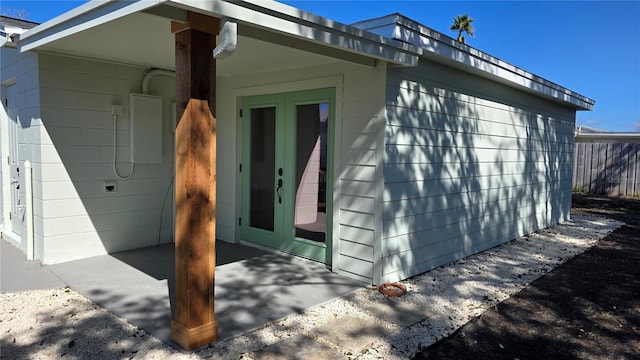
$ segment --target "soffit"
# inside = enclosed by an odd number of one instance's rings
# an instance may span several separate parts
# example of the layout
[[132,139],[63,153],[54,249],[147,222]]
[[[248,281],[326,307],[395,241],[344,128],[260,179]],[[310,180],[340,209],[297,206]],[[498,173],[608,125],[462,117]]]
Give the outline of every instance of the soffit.
[[[42,51],[149,67],[173,70],[175,66],[174,36],[170,31],[170,19],[142,12],[138,12],[99,25],[50,42],[37,48]],[[217,61],[217,73],[220,77],[272,71],[334,63],[335,59],[239,35],[237,51],[228,59]]]

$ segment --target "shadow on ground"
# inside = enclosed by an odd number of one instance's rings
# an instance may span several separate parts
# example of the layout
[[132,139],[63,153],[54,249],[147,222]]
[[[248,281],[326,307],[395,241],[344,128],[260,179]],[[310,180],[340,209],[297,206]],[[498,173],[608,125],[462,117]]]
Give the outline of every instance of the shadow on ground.
[[476,359],[480,358],[503,359],[585,359],[610,358],[623,359],[640,358],[640,251],[640,199],[631,199],[575,194],[573,198],[573,214],[602,216],[622,221],[626,224],[596,244],[592,249],[557,268],[536,281],[519,293],[475,318],[453,334],[416,354],[413,360],[432,359]]
[[[3,309],[1,327],[3,332],[0,338],[0,359],[90,359],[94,358],[105,359],[124,359],[166,349],[166,345],[122,320],[68,288],[52,290],[38,290],[32,291],[28,302],[16,304],[10,308]],[[11,321],[24,316],[33,316],[28,320]],[[35,305],[42,309],[34,313],[29,308]],[[3,294],[3,297],[10,297],[14,294]]]

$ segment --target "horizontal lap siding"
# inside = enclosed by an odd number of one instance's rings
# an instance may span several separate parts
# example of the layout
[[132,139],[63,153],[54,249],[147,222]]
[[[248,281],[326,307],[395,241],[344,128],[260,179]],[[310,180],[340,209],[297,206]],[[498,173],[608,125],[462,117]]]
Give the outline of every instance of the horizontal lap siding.
[[386,108],[387,112],[384,140],[384,170],[382,263],[381,272],[383,281],[399,280],[568,219],[570,206],[573,145],[574,111],[514,89],[437,64],[422,62],[417,68],[390,68],[387,84]]
[[[150,94],[163,96],[162,129],[163,142],[162,164],[135,164],[133,175],[127,180],[118,180],[113,169],[113,121],[110,105],[122,105],[124,114],[117,117],[117,168],[120,175],[129,173],[129,93],[141,93],[141,84],[146,68],[43,54],[40,58],[40,84],[43,133],[38,170],[34,172],[34,179],[43,185],[34,195],[36,199],[35,216],[41,223],[35,229],[36,237],[44,242],[44,263],[54,263],[152,245],[162,242],[171,242],[173,238],[173,133],[170,128],[171,103],[175,98],[175,79],[163,76],[154,77],[150,83]],[[117,193],[104,193],[104,180],[116,180]]]
[[[14,97],[11,106],[15,109],[18,123],[17,129],[18,155],[17,161],[22,171],[25,160],[31,160],[34,172],[38,171],[39,164],[37,160],[40,155],[40,135],[42,128],[40,120],[40,109],[36,106],[39,98],[38,83],[38,55],[33,53],[19,53],[18,50],[3,46],[0,50],[0,83],[5,84],[11,83]],[[9,215],[12,207],[9,164],[6,162],[9,155],[9,120],[4,103],[6,87],[2,84],[2,119],[0,123],[0,141],[1,157],[4,161],[0,167],[0,184],[3,188],[0,192],[0,208],[2,212],[0,216],[0,228],[5,227],[2,231],[6,233],[11,230],[21,238],[6,237],[13,244],[26,251],[27,245],[25,233],[25,222],[12,222]],[[25,189],[23,185],[19,191],[19,204],[24,204],[25,196]],[[33,180],[33,191],[38,192],[41,188],[39,182]],[[36,259],[42,258],[37,245],[34,250]],[[37,217],[34,221],[34,226],[40,225]],[[16,228],[12,228],[15,224]]]
[[384,111],[384,65],[376,68],[349,72],[345,74],[344,87],[342,130],[341,138],[339,188],[338,200],[339,212],[339,232],[338,257],[334,263],[334,270],[349,276],[369,282],[375,282],[376,266],[380,265],[376,260],[379,255],[380,238],[382,226],[381,221],[382,208],[381,204],[382,156],[382,130]]
[[[382,152],[384,135],[382,130],[385,107],[384,102],[384,81],[386,68],[384,64],[371,68],[345,63],[337,63],[307,68],[293,69],[257,75],[253,74],[219,79],[218,91],[225,100],[218,106],[218,117],[230,118],[237,109],[231,108],[229,104],[235,104],[235,99],[231,99],[223,90],[259,88],[247,92],[251,94],[295,91],[298,82],[304,84],[310,79],[342,77],[342,86],[337,91],[336,107],[341,110],[336,113],[342,115],[336,119],[336,128],[334,152],[334,187],[332,253],[332,270],[340,274],[367,282],[374,282],[375,267],[379,265],[380,242],[382,225]],[[260,92],[260,86],[266,86],[267,90]]]

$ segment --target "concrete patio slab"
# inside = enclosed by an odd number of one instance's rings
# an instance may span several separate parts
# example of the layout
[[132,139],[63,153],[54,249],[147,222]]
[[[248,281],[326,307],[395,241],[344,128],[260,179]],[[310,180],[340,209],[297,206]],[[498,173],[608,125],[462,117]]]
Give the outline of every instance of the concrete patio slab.
[[[344,295],[365,285],[330,272],[324,264],[284,255],[268,253],[248,246],[218,242],[216,247],[218,263],[216,267],[215,302],[216,318],[219,324],[219,339],[222,340],[262,326],[267,323]],[[48,266],[50,270],[75,290],[110,311],[165,342],[170,343],[170,323],[172,316],[172,298],[174,286],[174,250],[173,243]]]
[[66,284],[47,268],[36,262],[26,260],[26,255],[13,245],[2,239],[0,243],[0,293],[44,289],[57,288],[64,287]]
[[[170,329],[171,311],[169,297],[169,284],[167,278],[159,279],[139,270],[114,256],[106,255],[79,260],[48,266],[51,270],[72,288],[99,305],[139,327],[163,341],[168,341],[170,337]],[[153,258],[152,253],[163,253],[151,247],[147,252],[139,251],[140,259]],[[157,259],[158,264],[165,263],[169,267],[165,259],[161,257]]]

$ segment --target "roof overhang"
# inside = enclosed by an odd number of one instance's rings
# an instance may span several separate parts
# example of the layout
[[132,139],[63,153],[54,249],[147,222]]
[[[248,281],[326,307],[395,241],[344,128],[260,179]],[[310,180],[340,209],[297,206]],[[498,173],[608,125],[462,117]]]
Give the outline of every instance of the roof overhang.
[[393,39],[412,44],[421,48],[423,57],[435,61],[514,87],[567,105],[578,110],[592,110],[595,101],[499,59],[476,49],[461,43],[452,38],[396,13],[379,18],[359,22],[353,25],[371,32]]
[[18,43],[21,51],[52,49],[56,42],[83,32],[91,32],[102,25],[125,18],[137,13],[145,13],[176,21],[186,22],[188,11],[223,19],[232,19],[239,24],[239,34],[244,36],[330,57],[369,66],[375,65],[376,60],[382,60],[396,65],[413,66],[417,64],[421,51],[418,47],[326,19],[274,1],[254,0],[242,1],[156,0],[127,1],[119,0],[94,0],[34,28],[21,35]]
[[23,33],[39,24],[16,18],[14,18],[0,15],[0,48],[5,47],[16,48],[17,46],[14,40],[19,34]]
[[[259,0],[230,1],[226,0],[203,1],[199,0],[94,0],[19,35],[18,46],[21,51],[51,51],[110,60],[104,47],[108,41],[130,41],[122,47],[138,53],[126,54],[127,58],[111,60],[137,63],[149,66],[171,67],[173,59],[171,37],[167,36],[164,25],[171,21],[187,22],[187,12],[194,12],[222,19],[231,19],[238,23],[238,34],[246,38],[256,52],[263,43],[271,44],[271,52],[296,50],[299,64],[308,63],[309,56],[303,54],[316,54],[315,60],[320,63],[335,59],[372,67],[379,60],[398,66],[417,66],[420,56],[551,100],[578,110],[592,110],[595,101],[457,41],[399,14],[394,14],[349,25],[336,22],[275,1]],[[165,59],[165,63],[145,63],[141,58]],[[141,42],[147,42],[145,52],[139,49]],[[161,43],[157,48],[149,49],[149,44]],[[84,43],[75,44],[76,39],[84,39]],[[137,43],[130,39],[135,32]],[[111,34],[119,35],[117,39],[109,38]],[[103,41],[90,42],[94,37]],[[159,31],[165,34],[162,39],[158,35]],[[142,21],[152,26],[141,26]]]

